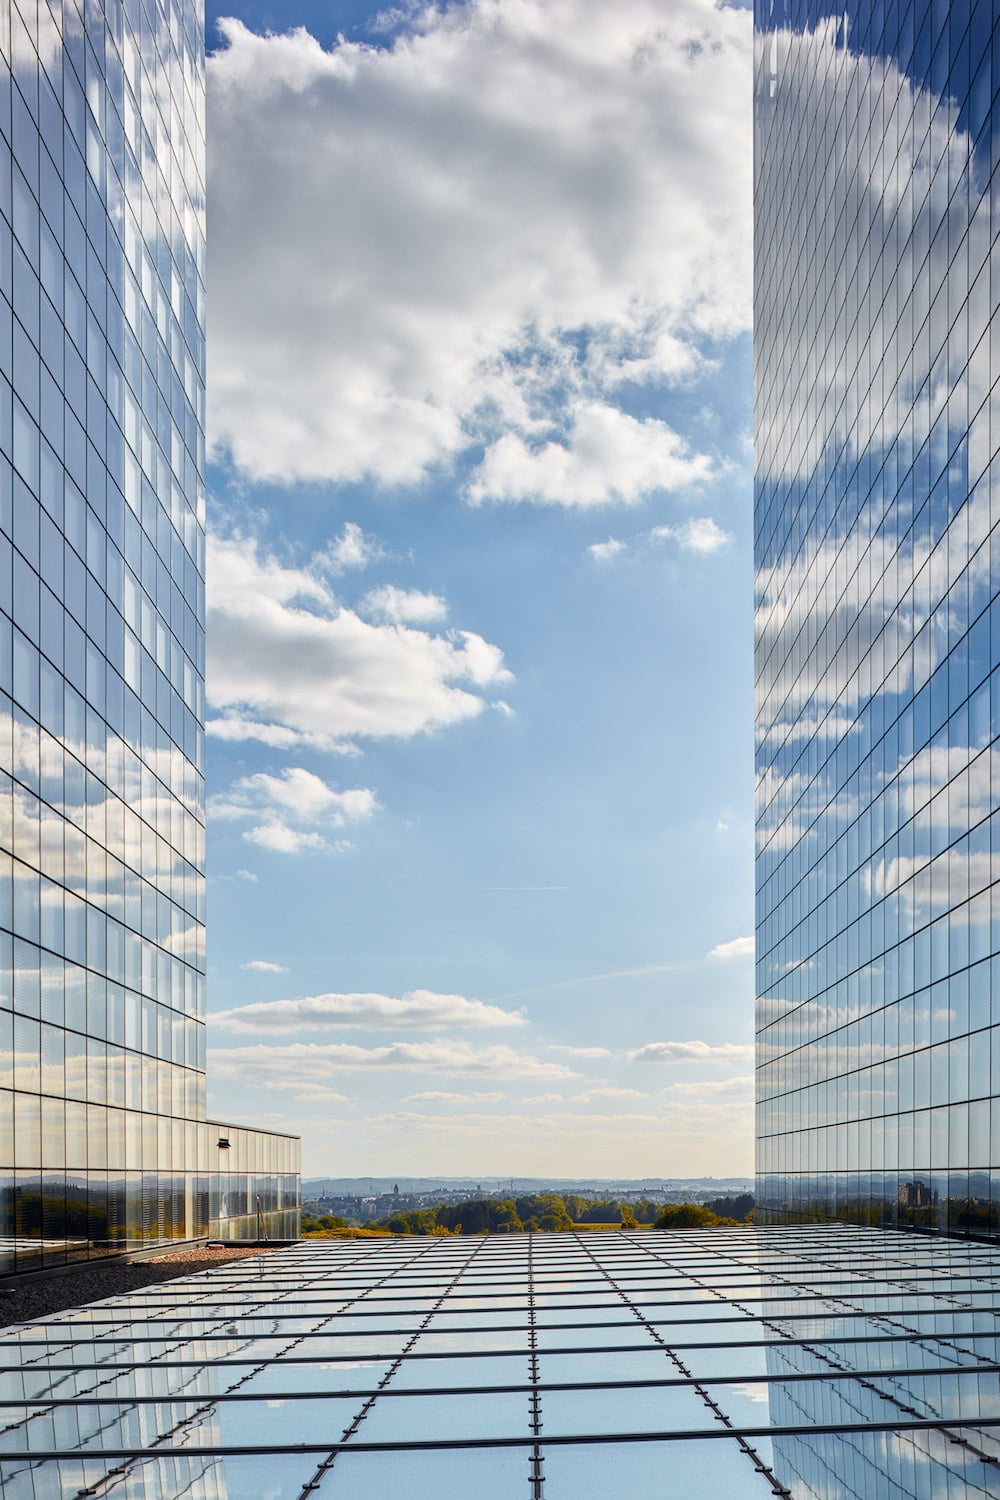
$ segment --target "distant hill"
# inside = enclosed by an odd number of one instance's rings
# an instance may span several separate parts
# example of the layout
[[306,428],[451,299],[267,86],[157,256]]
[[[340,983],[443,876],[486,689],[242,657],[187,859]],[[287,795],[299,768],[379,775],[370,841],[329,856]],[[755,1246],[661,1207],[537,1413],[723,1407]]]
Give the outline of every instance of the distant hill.
[[437,1176],[417,1177],[401,1175],[397,1177],[311,1177],[302,1179],[303,1196],[372,1196],[391,1193],[396,1186],[401,1194],[431,1193],[435,1191],[473,1190],[486,1194],[503,1194],[567,1190],[579,1193],[591,1192],[611,1195],[623,1193],[661,1194],[666,1192],[671,1195],[693,1193],[717,1196],[753,1191],[754,1182],[752,1177],[723,1177],[617,1179],[601,1178],[556,1178],[468,1176],[456,1177]]

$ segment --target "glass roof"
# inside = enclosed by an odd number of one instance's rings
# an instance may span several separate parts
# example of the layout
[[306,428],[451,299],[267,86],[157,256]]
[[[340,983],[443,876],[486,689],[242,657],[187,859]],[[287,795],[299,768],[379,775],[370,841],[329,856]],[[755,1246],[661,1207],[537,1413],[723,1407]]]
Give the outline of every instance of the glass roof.
[[409,1500],[440,1496],[444,1485],[475,1482],[477,1500],[577,1500],[615,1485],[639,1500],[705,1493],[748,1497],[875,1497],[1000,1495],[1000,1252],[992,1246],[892,1232],[827,1226],[306,1242],[0,1332],[0,1480],[5,1500],[57,1500],[86,1493],[119,1500],[299,1500],[404,1488]]

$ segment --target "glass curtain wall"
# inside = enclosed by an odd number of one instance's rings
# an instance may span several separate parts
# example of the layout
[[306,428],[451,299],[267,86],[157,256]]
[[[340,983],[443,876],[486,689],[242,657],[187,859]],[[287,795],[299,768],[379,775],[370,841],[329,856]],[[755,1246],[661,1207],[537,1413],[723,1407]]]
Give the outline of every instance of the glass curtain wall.
[[1000,1234],[1000,922],[1000,562],[1000,175],[1000,39],[997,3],[757,3],[755,60],[757,925],[759,1195],[766,1219],[834,1217],[994,1236]]
[[300,1151],[298,1139],[285,1135],[208,1121],[204,1131],[211,1170],[208,1177],[208,1231],[211,1239],[253,1241],[261,1239],[297,1239],[300,1232]]
[[208,1232],[205,1120],[204,761],[204,42],[201,6],[192,0],[0,0],[0,679],[0,1269]]

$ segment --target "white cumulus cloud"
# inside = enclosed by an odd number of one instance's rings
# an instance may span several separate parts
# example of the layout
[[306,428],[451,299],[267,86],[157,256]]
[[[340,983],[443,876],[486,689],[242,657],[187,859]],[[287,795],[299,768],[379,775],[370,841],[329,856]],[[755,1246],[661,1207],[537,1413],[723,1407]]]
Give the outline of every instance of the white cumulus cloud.
[[326,830],[337,830],[369,820],[379,808],[378,800],[371,789],[358,787],[339,792],[304,767],[288,767],[277,776],[262,772],[241,778],[224,793],[210,798],[207,807],[209,816],[220,819],[253,820],[253,826],[243,832],[244,839],[275,852],[298,853],[304,850],[344,846],[345,840],[329,841]]
[[748,957],[753,958],[755,953],[755,940],[753,936],[740,937],[715,945],[708,954],[709,959],[720,960],[730,960]]
[[292,567],[262,553],[254,539],[214,537],[209,545],[207,698],[217,713],[207,722],[207,732],[229,739],[257,739],[281,749],[303,744],[330,750],[349,748],[352,738],[407,738],[475,717],[483,711],[493,690],[513,681],[499,649],[470,631],[433,632],[409,624],[363,620],[355,611],[338,605],[322,575],[322,553],[309,568]]
[[398,998],[375,993],[322,994],[314,996],[248,1004],[211,1015],[211,1023],[224,1029],[246,1032],[341,1028],[423,1030],[453,1027],[507,1027],[525,1024],[523,1014],[459,995],[439,994],[425,990],[415,990]]
[[629,1059],[634,1062],[658,1062],[752,1060],[754,1055],[754,1044],[740,1044],[732,1043],[710,1044],[700,1040],[650,1042],[632,1052]]
[[358,523],[347,521],[338,537],[333,538],[318,560],[326,572],[337,574],[350,570],[362,569],[383,555],[382,545],[377,539],[365,533]]
[[748,10],[707,0],[626,0],[601,8],[581,0],[469,0],[461,5],[406,9],[409,21],[377,48],[339,38],[328,52],[303,30],[257,37],[236,20],[221,22],[225,45],[208,62],[210,345],[210,428],[213,442],[253,477],[410,483],[441,462],[468,465],[471,496],[572,505],[634,500],[649,490],[675,488],[702,477],[710,465],[662,421],[634,419],[622,406],[623,386],[689,379],[702,366],[704,341],[749,328],[751,165],[749,143],[752,19]]
[[251,960],[241,964],[240,968],[245,971],[278,974],[282,974],[290,972],[286,966],[273,962],[262,960]]
[[488,448],[469,493],[471,500],[519,501],[587,507],[618,503],[631,503],[656,490],[677,491],[709,478],[713,468],[705,456],[691,453],[683,439],[663,421],[653,418],[639,420],[616,408],[593,400],[573,404],[568,431],[562,437],[537,443],[512,432],[505,433]]
[[653,541],[674,540],[683,550],[703,554],[711,554],[732,540],[732,535],[721,529],[712,517],[695,517],[675,526],[657,526],[649,533]]
[[418,624],[435,623],[445,618],[448,610],[445,601],[434,594],[412,590],[404,590],[392,585],[385,585],[370,591],[364,596],[363,605],[369,614],[396,623],[414,623]]
[[594,559],[600,562],[608,561],[627,550],[627,544],[619,539],[610,536],[605,542],[591,544],[587,550]]
[[245,831],[243,836],[247,841],[272,852],[291,854],[298,854],[308,850],[317,851],[332,847],[341,852],[351,847],[350,841],[337,839],[332,846],[321,834],[312,831],[294,828],[280,818],[271,818],[263,824],[255,826]]

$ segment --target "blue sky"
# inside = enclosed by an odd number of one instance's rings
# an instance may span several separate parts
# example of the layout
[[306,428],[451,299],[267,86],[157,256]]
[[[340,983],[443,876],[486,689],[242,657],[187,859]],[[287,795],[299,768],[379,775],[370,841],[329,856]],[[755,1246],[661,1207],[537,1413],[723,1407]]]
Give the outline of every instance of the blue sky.
[[632,0],[603,15],[575,0],[473,0],[438,13],[336,4],[209,6],[209,580],[208,689],[210,1108],[302,1133],[307,1173],[457,1172],[676,1176],[750,1171],[752,1036],[752,644],[749,284],[749,17],[696,0],[670,7]]

